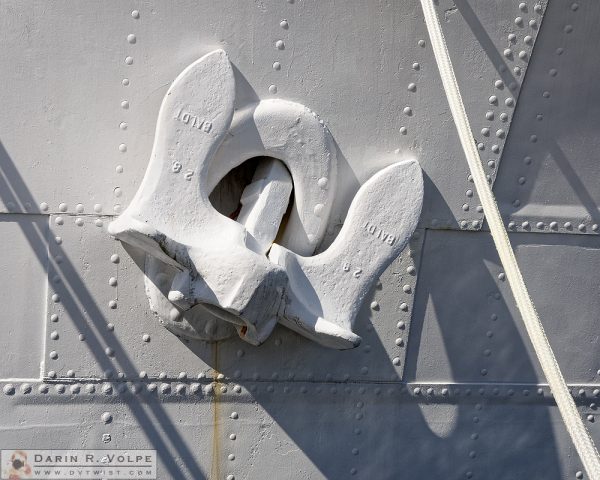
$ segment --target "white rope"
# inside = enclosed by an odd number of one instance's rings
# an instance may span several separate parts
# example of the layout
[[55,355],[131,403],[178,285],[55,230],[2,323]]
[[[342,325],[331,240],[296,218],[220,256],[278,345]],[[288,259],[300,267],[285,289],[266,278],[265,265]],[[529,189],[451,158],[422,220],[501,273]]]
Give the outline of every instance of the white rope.
[[487,180],[475,144],[449,55],[447,47],[432,0],[421,0],[426,24],[443,85],[464,152],[497,250],[512,292],[534,349],[555,399],[565,425],[588,475],[590,480],[600,480],[600,457],[578,411],[561,372],[539,318],[528,292],[519,268],[490,185]]

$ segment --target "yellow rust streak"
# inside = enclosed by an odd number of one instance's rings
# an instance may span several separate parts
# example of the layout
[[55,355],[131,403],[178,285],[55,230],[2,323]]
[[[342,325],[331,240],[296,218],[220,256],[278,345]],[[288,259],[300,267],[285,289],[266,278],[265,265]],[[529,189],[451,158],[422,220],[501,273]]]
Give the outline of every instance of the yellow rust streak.
[[213,342],[213,375],[214,399],[212,403],[213,405],[213,422],[212,445],[212,453],[210,477],[211,480],[221,479],[221,460],[220,437],[220,391],[218,383],[219,369],[219,351],[218,353],[219,342]]

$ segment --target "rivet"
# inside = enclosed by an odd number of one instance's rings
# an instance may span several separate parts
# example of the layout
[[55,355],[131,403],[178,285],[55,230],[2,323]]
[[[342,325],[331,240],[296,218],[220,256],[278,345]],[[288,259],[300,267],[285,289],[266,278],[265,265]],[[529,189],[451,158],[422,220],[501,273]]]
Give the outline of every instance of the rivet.
[[281,63],[279,62],[274,62],[272,66],[274,70],[279,71],[281,68]]
[[488,100],[490,104],[496,104],[498,100],[496,96],[495,95],[491,95],[493,96],[490,96]]
[[273,84],[268,87],[269,94],[276,94],[278,90],[276,85]]
[[416,62],[412,64],[412,68],[415,70],[419,70],[420,68],[420,64],[417,62]]
[[407,107],[404,107],[403,111],[405,115],[411,116],[413,112],[412,113],[412,108],[409,106],[405,106]]
[[108,304],[109,308],[112,309],[116,309],[117,307],[117,302],[114,300],[110,300]]
[[398,366],[400,366],[401,362],[401,359],[399,357],[395,357],[392,361],[393,365]]
[[110,260],[112,263],[117,264],[120,262],[120,258],[118,254],[113,254],[112,256],[111,254]]
[[126,65],[132,65],[133,63],[133,57],[129,56],[127,56],[124,61]]
[[403,287],[403,291],[406,293],[411,293],[412,289],[410,285],[404,285]]
[[326,189],[328,184],[328,178],[324,177],[321,177],[317,182],[318,186],[322,189]]
[[239,417],[238,413],[234,411],[234,412],[231,413],[230,416],[231,419],[238,419]]
[[143,341],[147,343],[150,342],[150,338],[151,339],[149,334],[143,334],[142,339]]
[[573,30],[573,29],[572,25],[566,25],[564,28],[564,32],[568,34],[572,32]]
[[416,84],[414,83],[409,83],[407,87],[408,90],[412,92],[415,92],[416,90]]
[[137,10],[133,10],[131,13],[132,18],[137,19],[141,18],[140,17],[140,12]]
[[112,415],[108,412],[103,412],[101,416],[102,421],[106,424],[110,423],[112,420]]
[[127,100],[123,100],[121,103],[121,107],[124,109],[128,109],[130,105],[128,101]]
[[275,47],[280,50],[283,50],[285,48],[285,44],[284,44],[283,40],[277,40],[275,44]]
[[536,227],[541,230],[542,229],[544,229],[545,224],[542,222],[537,222]]
[[7,383],[9,384],[4,385],[3,390],[4,394],[9,395],[14,395],[15,391],[15,388],[13,384]]
[[49,357],[53,360],[56,360],[58,357],[58,353],[56,351],[52,351],[49,353]]

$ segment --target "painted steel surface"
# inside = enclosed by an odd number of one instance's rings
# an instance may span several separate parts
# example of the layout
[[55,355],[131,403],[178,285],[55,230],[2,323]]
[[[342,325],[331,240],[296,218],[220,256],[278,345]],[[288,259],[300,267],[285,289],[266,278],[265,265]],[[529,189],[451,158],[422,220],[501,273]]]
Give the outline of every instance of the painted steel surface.
[[[270,0],[259,2],[10,2],[0,3],[2,44],[0,143],[0,230],[6,243],[0,258],[4,279],[0,297],[4,306],[0,447],[4,449],[36,448],[157,449],[158,478],[406,478],[567,479],[585,478],[519,319],[470,180],[427,37],[419,2],[327,2]],[[319,112],[335,139],[338,150],[338,189],[321,251],[335,239],[358,187],[382,167],[415,157],[423,169],[425,192],[421,220],[407,248],[383,275],[362,306],[354,328],[363,343],[352,351],[330,351],[280,326],[260,348],[234,338],[214,343],[180,340],[162,327],[148,306],[144,283],[144,257],[111,238],[106,226],[129,205],[147,168],[160,104],[170,84],[188,64],[219,47],[226,50],[244,83],[240,104],[275,98],[297,102]],[[469,0],[440,0],[437,7],[473,129],[528,287],[577,404],[594,439],[598,441],[598,268],[600,253],[597,166],[599,92],[596,86],[599,5],[588,0],[536,2]]]

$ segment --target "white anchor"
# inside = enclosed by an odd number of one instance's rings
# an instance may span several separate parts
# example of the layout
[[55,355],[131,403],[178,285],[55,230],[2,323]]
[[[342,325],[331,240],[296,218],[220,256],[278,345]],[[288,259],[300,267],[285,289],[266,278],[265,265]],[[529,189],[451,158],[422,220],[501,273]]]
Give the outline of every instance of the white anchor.
[[[312,111],[302,105],[284,100],[264,100],[234,112],[235,77],[226,53],[217,49],[190,65],[175,80],[165,96],[159,113],[152,156],[143,181],[129,207],[109,226],[109,232],[118,239],[146,252],[147,289],[152,307],[163,312],[161,319],[167,328],[181,335],[207,339],[225,338],[232,325],[243,339],[257,346],[267,339],[277,322],[325,346],[340,349],[356,347],[361,340],[351,329],[363,299],[382,272],[403,250],[416,227],[422,206],[423,188],[420,166],[413,159],[388,166],[369,179],[356,194],[339,235],[326,251],[310,257],[323,238],[336,191],[337,150],[330,132]],[[208,199],[211,191],[227,173],[250,158],[263,156],[272,158],[260,164],[250,185],[245,188],[237,221],[219,214]],[[292,208],[280,240],[286,247],[274,243],[293,188],[294,194]]]

